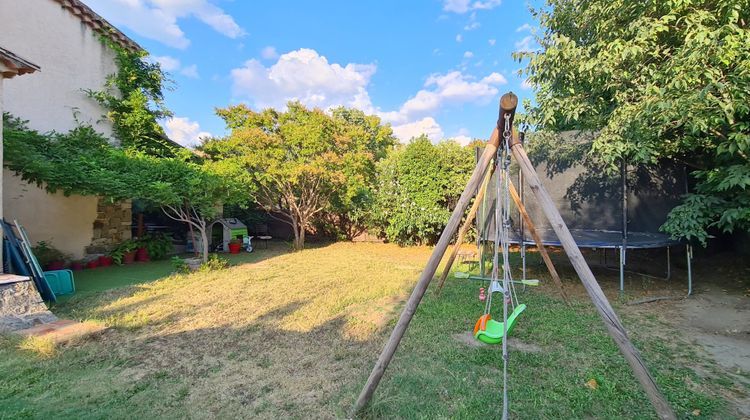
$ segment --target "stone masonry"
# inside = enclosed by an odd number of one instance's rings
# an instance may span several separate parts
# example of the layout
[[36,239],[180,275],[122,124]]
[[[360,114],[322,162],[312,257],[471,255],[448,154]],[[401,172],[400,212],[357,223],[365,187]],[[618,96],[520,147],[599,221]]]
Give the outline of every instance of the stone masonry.
[[27,277],[5,274],[0,274],[0,332],[14,331],[29,328],[35,325],[56,321],[57,319],[47,308],[32,281]]
[[106,253],[113,249],[116,245],[126,240],[131,239],[132,211],[132,204],[130,200],[112,203],[100,197],[97,207],[97,218],[94,222],[93,231],[93,236],[91,244],[86,250],[87,254],[101,254]]

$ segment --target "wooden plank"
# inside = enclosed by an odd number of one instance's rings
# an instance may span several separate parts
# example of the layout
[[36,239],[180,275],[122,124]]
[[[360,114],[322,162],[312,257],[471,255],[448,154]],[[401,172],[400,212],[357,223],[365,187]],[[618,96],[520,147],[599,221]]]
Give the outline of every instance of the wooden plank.
[[358,397],[351,414],[355,415],[363,409],[370,401],[404,334],[446,251],[451,239],[458,228],[468,205],[481,181],[486,169],[495,155],[499,142],[499,136],[497,128],[495,128],[475,169],[466,187],[462,193],[445,228],[442,233],[422,273],[403,310],[395,327],[382,351]]
[[511,151],[537,200],[558,237],[564,249],[600,315],[610,335],[616,343],[651,402],[658,416],[663,419],[676,419],[675,414],[662,394],[648,370],[638,351],[630,340],[621,322],[601,289],[555,205],[551,198],[542,185],[522,145],[515,134],[511,146]]
[[484,180],[476,196],[473,204],[457,236],[457,238],[451,253],[445,265],[439,281],[436,293],[439,296],[449,273],[462,244],[466,233],[471,226],[471,224],[475,217],[482,200],[484,196],[493,171],[489,170],[486,173]]

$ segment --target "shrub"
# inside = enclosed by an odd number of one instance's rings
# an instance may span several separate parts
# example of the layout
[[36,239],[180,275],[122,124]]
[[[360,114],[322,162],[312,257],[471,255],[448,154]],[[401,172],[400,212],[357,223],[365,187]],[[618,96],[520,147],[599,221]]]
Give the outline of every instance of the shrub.
[[149,256],[152,260],[159,260],[164,259],[172,252],[174,248],[171,237],[167,235],[159,233],[154,234],[149,234],[142,237],[138,240],[139,247],[143,247],[147,249]]
[[446,141],[433,145],[427,137],[421,136],[402,148],[396,150],[378,164],[378,181],[372,217],[374,228],[389,241],[404,245],[434,243],[443,229],[474,167],[474,155],[472,147],[462,147],[456,142]]

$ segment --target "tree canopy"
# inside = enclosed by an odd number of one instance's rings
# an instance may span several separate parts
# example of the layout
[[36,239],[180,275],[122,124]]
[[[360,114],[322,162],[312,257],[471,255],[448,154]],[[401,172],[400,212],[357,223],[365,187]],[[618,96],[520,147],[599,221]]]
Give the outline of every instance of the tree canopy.
[[696,187],[672,213],[662,229],[676,237],[696,238],[704,243],[713,227],[726,231],[750,228],[750,121],[750,32],[748,25],[750,2],[730,0],[707,1],[695,0],[632,2],[621,0],[548,0],[547,6],[534,12],[541,26],[537,38],[541,51],[517,54],[519,60],[529,59],[525,71],[536,90],[536,105],[530,108],[530,118],[540,131],[558,131],[570,129],[598,131],[589,154],[613,169],[621,159],[644,164],[657,164],[662,158],[682,162],[692,169]]
[[435,243],[448,220],[453,209],[475,166],[474,150],[472,146],[462,147],[454,141],[444,141],[434,145],[425,135],[413,139],[408,145],[399,147],[378,164],[378,180],[373,209],[373,221],[387,240],[403,245]]
[[360,111],[341,108],[333,109],[330,115],[318,109],[309,109],[296,102],[289,102],[287,111],[281,112],[271,109],[255,112],[242,105],[217,110],[217,114],[223,118],[231,132],[226,138],[208,140],[200,149],[216,162],[233,161],[244,167],[258,186],[256,202],[273,216],[292,226],[295,236],[295,248],[304,247],[305,232],[328,211],[340,216],[334,222],[344,224],[357,217],[356,209],[365,200],[375,175],[375,162],[383,157],[395,141],[389,127],[382,125],[378,117],[366,115]]
[[[206,221],[215,217],[222,204],[245,203],[252,197],[252,185],[247,180],[248,175],[242,168],[232,166],[232,162],[201,162],[190,152],[183,149],[175,157],[165,158],[156,157],[137,150],[117,148],[109,144],[107,139],[88,126],[79,127],[67,133],[42,134],[26,128],[24,123],[17,119],[7,118],[3,127],[4,141],[5,165],[24,179],[51,192],[61,191],[65,194],[94,195],[116,200],[139,199],[155,207],[162,208],[168,216],[189,224],[199,230],[205,230]],[[204,259],[207,249],[207,242],[204,237]]]

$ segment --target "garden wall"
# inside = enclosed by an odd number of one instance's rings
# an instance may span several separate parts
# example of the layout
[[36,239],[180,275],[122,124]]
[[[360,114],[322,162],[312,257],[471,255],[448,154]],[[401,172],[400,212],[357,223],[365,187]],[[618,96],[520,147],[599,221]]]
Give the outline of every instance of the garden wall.
[[86,249],[87,254],[100,254],[109,252],[118,244],[125,240],[130,239],[132,235],[132,202],[128,200],[120,202],[112,203],[105,199],[100,198],[97,205],[97,215],[96,219],[93,223],[93,232],[91,243]]

